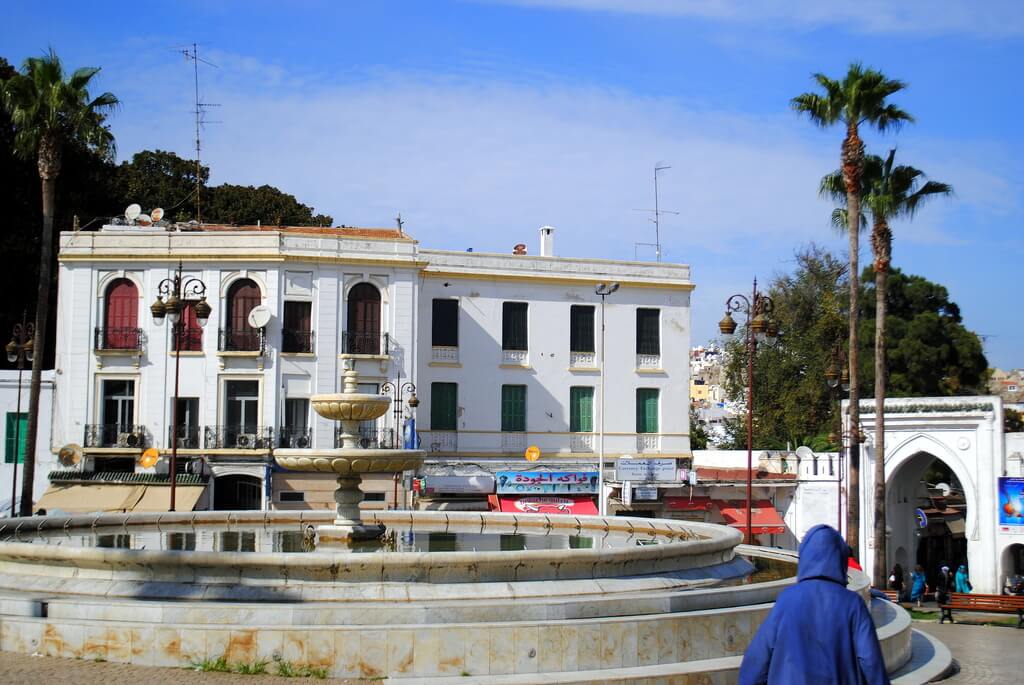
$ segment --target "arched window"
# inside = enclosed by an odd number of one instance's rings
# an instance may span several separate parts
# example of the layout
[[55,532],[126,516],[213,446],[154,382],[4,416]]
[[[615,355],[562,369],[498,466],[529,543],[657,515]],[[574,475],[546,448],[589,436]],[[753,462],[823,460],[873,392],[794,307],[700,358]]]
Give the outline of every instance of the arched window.
[[381,354],[381,298],[380,291],[370,283],[360,283],[351,289],[348,296],[347,321],[347,330],[344,335],[345,345],[345,352],[359,354]]
[[102,349],[137,349],[139,345],[138,312],[139,304],[138,290],[134,283],[127,279],[121,278],[112,282],[106,291],[104,321],[102,335],[98,337]]
[[252,309],[261,303],[261,295],[260,290],[256,283],[249,279],[240,279],[232,283],[227,293],[226,310],[226,327],[224,334],[223,349],[231,351],[260,351],[261,333],[249,325],[248,316]]

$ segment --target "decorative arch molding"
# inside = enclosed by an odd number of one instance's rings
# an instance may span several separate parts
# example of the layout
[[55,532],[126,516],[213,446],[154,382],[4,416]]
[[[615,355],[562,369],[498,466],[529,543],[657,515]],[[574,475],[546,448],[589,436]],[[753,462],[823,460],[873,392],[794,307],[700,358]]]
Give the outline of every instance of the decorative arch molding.
[[343,298],[346,302],[352,289],[361,284],[369,284],[374,286],[380,293],[382,306],[389,305],[389,284],[386,278],[372,275],[362,274],[360,275],[346,275],[343,290]]
[[266,279],[261,273],[248,270],[241,270],[222,274],[220,285],[220,292],[219,296],[222,301],[226,297],[231,286],[237,281],[243,279],[247,279],[252,281],[256,284],[260,291],[261,299],[264,303],[267,299],[269,290]]
[[128,280],[134,284],[137,290],[140,300],[145,298],[142,278],[138,272],[123,270],[102,272],[100,277],[96,283],[96,297],[100,302],[102,308],[102,303],[106,296],[108,290],[112,284],[119,280]]
[[209,467],[214,478],[230,476],[236,476],[252,478],[264,483],[265,475],[265,469],[263,465],[244,465],[222,464],[214,464],[210,463]]

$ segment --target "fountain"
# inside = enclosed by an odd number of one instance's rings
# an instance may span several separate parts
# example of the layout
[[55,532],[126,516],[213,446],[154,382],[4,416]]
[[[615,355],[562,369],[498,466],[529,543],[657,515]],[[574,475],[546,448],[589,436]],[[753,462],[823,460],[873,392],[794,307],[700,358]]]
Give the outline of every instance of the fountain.
[[360,447],[359,423],[365,421],[372,421],[384,415],[390,406],[391,398],[385,395],[362,393],[358,392],[358,375],[350,360],[346,360],[343,393],[315,395],[310,399],[314,409],[321,417],[341,422],[343,432],[340,436],[342,446],[333,450],[288,449],[275,450],[274,457],[277,464],[286,469],[308,472],[336,473],[338,487],[335,493],[336,517],[333,523],[320,525],[316,528],[318,548],[347,547],[352,541],[379,537],[385,530],[380,524],[367,525],[362,522],[359,505],[364,498],[360,486],[363,473],[393,473],[416,469],[423,461],[424,451],[407,449],[365,449]]

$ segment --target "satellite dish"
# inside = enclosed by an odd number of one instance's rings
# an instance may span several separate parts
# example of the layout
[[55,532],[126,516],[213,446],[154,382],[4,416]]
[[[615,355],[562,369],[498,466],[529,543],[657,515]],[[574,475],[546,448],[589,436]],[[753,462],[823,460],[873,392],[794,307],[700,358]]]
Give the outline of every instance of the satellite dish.
[[149,448],[144,451],[138,461],[139,465],[144,468],[151,468],[156,465],[159,459],[159,451],[155,448]]
[[130,222],[135,220],[142,212],[141,205],[134,203],[127,207],[124,214],[126,218]]
[[813,459],[815,455],[814,451],[810,448],[806,446],[800,446],[796,448],[795,453],[799,458],[804,459]]
[[148,226],[152,225],[153,221],[149,214],[139,214],[136,219],[136,223],[143,226]]
[[164,213],[164,209],[157,207],[159,208],[155,208],[151,211],[151,215],[153,222],[158,222],[163,219]]
[[935,485],[935,488],[941,492],[943,496],[949,496],[952,489],[950,485],[944,482],[940,482]]
[[58,451],[58,460],[61,465],[67,467],[74,467],[80,463],[82,456],[82,448],[77,444],[72,443],[64,446]]
[[254,328],[264,328],[271,319],[271,310],[266,306],[262,305],[258,305],[251,310],[248,316],[247,320],[250,326]]

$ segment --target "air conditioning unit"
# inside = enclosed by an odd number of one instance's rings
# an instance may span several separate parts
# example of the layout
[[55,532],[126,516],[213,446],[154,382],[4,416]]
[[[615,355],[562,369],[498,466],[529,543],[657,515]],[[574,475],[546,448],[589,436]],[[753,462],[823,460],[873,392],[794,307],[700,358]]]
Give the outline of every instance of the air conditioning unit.
[[239,433],[236,438],[235,443],[236,447],[249,449],[257,447],[257,435],[250,433]]
[[372,447],[374,443],[373,439],[369,437],[361,437],[359,441],[359,446],[364,449],[368,449]]
[[140,437],[137,433],[127,432],[119,432],[117,440],[117,446],[123,448],[135,448],[140,446],[141,442]]
[[309,435],[292,435],[289,440],[289,446],[293,448],[305,449],[310,447],[311,443]]

